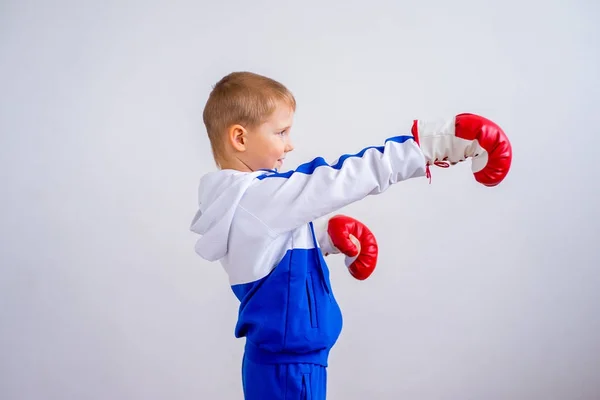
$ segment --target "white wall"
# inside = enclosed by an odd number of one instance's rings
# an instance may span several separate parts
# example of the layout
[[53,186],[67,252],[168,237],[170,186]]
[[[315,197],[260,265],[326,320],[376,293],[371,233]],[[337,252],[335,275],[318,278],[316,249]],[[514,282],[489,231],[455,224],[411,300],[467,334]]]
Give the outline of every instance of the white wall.
[[243,343],[232,336],[238,306],[219,265],[205,262],[193,253],[194,236],[188,229],[195,207],[199,176],[214,169],[200,113],[213,83],[233,70],[250,70],[279,79],[296,94],[299,106],[293,133],[297,150],[288,159],[290,168],[319,154],[329,159],[408,131],[412,118],[446,116],[465,111],[480,113],[501,123],[514,147],[513,169],[503,184],[491,190],[475,183],[468,163],[447,170],[435,169],[431,186],[425,179],[408,182],[342,210],[368,223],[382,246],[378,270],[367,282],[354,281],[344,269],[342,258],[330,259],[334,288],[345,315],[344,331],[331,357],[329,399],[412,399],[416,400],[497,399],[591,400],[600,398],[600,250],[594,248],[600,235],[597,161],[599,140],[599,6],[590,1],[511,1],[488,3],[464,0],[309,2],[278,1],[199,2],[117,1],[86,4],[75,1],[2,1],[0,5],[0,175],[2,181],[0,239],[0,398],[8,400],[179,399],[241,399],[240,364]]

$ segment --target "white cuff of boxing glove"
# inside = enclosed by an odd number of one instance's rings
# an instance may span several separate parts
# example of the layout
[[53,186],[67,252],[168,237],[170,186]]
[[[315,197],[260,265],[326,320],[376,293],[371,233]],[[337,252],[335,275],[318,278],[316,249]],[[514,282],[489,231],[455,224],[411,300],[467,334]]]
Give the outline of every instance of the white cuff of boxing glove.
[[313,222],[313,224],[317,241],[321,250],[324,255],[333,254],[339,254],[340,252],[332,243],[327,230],[330,217],[323,217]]
[[426,161],[430,164],[447,161],[452,164],[463,161],[467,158],[473,158],[472,163],[473,172],[477,172],[486,166],[488,157],[487,152],[479,144],[477,140],[470,140],[461,138],[456,136],[456,117],[449,119],[444,119],[440,118],[428,120],[417,120],[417,129],[419,140],[419,145],[425,157]]

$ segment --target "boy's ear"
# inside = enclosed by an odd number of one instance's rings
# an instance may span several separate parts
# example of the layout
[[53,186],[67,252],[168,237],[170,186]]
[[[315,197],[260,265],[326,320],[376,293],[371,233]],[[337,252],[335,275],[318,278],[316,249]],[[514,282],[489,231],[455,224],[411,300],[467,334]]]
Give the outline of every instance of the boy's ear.
[[238,124],[235,124],[230,127],[228,131],[228,139],[232,146],[238,151],[242,152],[246,150],[247,142],[248,138],[247,134],[247,130],[242,126]]

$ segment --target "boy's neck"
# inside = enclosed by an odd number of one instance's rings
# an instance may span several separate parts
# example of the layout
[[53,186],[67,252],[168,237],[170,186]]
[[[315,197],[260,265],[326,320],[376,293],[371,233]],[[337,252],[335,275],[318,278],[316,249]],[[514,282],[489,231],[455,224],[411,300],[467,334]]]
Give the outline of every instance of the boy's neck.
[[237,158],[232,159],[234,160],[229,159],[224,161],[220,163],[220,169],[223,170],[234,170],[242,172],[254,172],[247,165]]

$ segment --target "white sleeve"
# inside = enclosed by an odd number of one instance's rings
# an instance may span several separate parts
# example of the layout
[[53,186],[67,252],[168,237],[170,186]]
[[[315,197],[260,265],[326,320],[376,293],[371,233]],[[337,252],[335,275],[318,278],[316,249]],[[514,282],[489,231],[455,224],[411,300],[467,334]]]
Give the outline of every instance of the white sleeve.
[[381,194],[393,184],[415,177],[425,176],[426,163],[422,152],[412,136],[396,136],[386,140],[383,146],[368,147],[356,154],[343,156],[330,165],[321,156],[308,163],[300,165],[297,169],[282,173],[272,172],[259,176],[246,192],[239,206],[262,222],[274,235],[289,231],[340,209],[369,195]]

